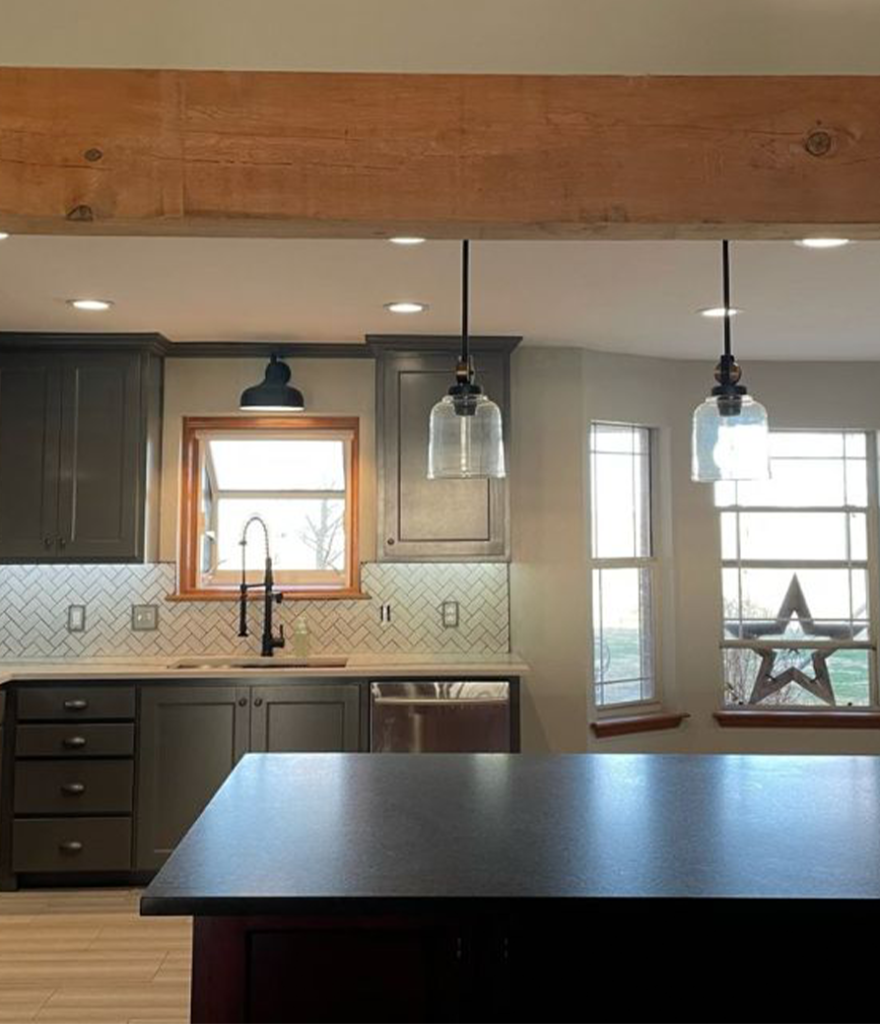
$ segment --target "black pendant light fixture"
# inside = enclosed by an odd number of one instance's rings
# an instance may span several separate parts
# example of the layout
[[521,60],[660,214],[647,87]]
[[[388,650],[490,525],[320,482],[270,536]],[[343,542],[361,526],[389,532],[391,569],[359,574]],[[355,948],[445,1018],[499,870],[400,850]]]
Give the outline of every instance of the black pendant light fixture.
[[241,393],[240,410],[254,412],[260,411],[289,412],[303,411],[305,407],[304,397],[300,390],[290,384],[291,372],[288,366],[273,352],[266,368],[264,379],[261,383],[247,388]]
[[428,469],[428,479],[501,478],[506,476],[501,412],[498,406],[484,395],[480,386],[475,383],[475,370],[469,347],[469,241],[465,239],[462,243],[462,314],[461,351],[455,371],[455,382],[444,397],[432,408],[429,424]]
[[734,312],[730,302],[730,272],[729,241],[723,240],[722,248],[723,306],[717,312],[724,320],[723,353],[715,369],[716,383],[707,399],[694,411],[692,429],[692,479],[697,482],[715,482],[725,480],[759,480],[769,478],[769,429],[766,408],[750,396],[741,382],[742,371],[732,353],[731,336],[731,319]]

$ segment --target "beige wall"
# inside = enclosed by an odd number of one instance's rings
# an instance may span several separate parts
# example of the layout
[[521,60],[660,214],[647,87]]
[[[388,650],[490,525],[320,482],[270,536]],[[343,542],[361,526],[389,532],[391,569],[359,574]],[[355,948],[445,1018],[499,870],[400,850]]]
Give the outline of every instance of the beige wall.
[[[831,752],[877,752],[880,740],[875,732],[797,730],[721,730],[711,717],[721,700],[721,664],[718,642],[721,611],[719,530],[710,487],[690,482],[690,414],[710,384],[712,364],[616,356],[572,349],[541,350],[522,348],[514,354],[513,385],[516,419],[513,428],[512,474],[514,559],[511,571],[512,644],[533,666],[524,703],[523,735],[526,750],[567,750]],[[659,474],[662,540],[662,655],[666,705],[691,712],[692,717],[680,730],[597,741],[589,731],[591,599],[588,578],[589,527],[588,424],[593,419],[629,420],[658,428],[661,448]],[[880,429],[880,363],[818,364],[748,363],[745,382],[768,407],[773,425],[780,427],[824,426]]]
[[3,0],[0,65],[232,68],[365,71],[656,74],[868,74],[880,71],[880,4],[869,0],[542,0],[213,0]]
[[[162,561],[176,561],[182,417],[186,415],[237,415],[239,396],[244,388],[262,379],[267,360],[242,358],[228,359],[170,358],[166,360],[160,557]],[[304,392],[308,412],[317,415],[358,416],[360,423],[361,482],[360,556],[362,561],[374,561],[376,545],[375,389],[375,362],[369,359],[298,359],[290,361],[294,384]]]

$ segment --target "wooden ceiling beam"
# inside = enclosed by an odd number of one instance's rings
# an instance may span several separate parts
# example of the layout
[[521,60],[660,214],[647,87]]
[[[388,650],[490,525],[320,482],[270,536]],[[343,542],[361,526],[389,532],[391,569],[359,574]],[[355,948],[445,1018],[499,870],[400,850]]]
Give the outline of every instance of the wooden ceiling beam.
[[818,232],[880,238],[880,77],[625,77],[226,72],[7,68],[0,68],[0,229],[13,232],[278,237],[377,237],[405,233],[461,238],[783,238]]

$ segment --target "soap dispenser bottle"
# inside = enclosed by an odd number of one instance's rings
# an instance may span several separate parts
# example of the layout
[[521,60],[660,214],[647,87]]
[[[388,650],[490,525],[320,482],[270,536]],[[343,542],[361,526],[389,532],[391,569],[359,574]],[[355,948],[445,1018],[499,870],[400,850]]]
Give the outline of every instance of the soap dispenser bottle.
[[300,617],[295,623],[293,631],[292,646],[293,656],[298,659],[305,659],[309,657],[310,649],[310,634],[307,622],[304,617]]

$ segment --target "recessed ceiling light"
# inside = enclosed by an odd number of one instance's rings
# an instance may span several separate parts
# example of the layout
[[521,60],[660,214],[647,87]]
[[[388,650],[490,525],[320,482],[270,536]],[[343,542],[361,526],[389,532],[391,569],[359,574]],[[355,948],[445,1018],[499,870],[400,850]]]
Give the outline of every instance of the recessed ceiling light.
[[4,231],[0,231],[0,241],[8,239],[10,237],[9,233]]
[[728,308],[724,307],[709,307],[696,310],[701,315],[708,318],[722,318],[726,316],[734,316],[743,311],[739,308],[733,307]]
[[850,239],[842,238],[816,237],[797,240],[795,244],[801,247],[812,249],[830,249],[839,248],[850,244]]
[[71,299],[67,300],[67,304],[74,308],[84,311],[105,311],[110,309],[114,304],[111,300],[91,299],[84,299]]
[[384,308],[392,313],[403,314],[413,314],[422,312],[428,310],[428,305],[423,303],[407,301],[397,301],[384,304]]
[[420,245],[426,241],[424,237],[409,236],[397,236],[389,238],[389,241],[395,244],[403,246],[411,246]]

